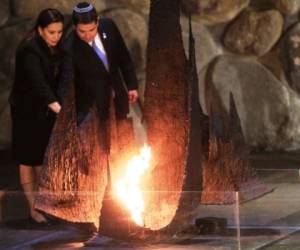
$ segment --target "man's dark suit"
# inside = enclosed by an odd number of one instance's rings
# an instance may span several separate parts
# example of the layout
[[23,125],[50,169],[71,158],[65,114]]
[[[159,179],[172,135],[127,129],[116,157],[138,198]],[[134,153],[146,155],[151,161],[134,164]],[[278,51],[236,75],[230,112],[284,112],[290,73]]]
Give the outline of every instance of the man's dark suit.
[[84,119],[92,106],[96,104],[101,118],[107,118],[108,114],[111,91],[113,89],[115,96],[114,100],[116,108],[116,114],[118,119],[125,118],[129,111],[128,96],[127,91],[137,89],[138,86],[133,63],[119,30],[111,19],[101,19],[99,21],[98,32],[105,50],[109,65],[109,71],[106,70],[101,60],[91,46],[87,43],[79,38],[75,31],[70,34],[66,41],[65,46],[68,56],[67,63],[73,67],[65,69],[67,75],[72,75],[75,86],[76,107],[78,116],[77,123],[80,124]]

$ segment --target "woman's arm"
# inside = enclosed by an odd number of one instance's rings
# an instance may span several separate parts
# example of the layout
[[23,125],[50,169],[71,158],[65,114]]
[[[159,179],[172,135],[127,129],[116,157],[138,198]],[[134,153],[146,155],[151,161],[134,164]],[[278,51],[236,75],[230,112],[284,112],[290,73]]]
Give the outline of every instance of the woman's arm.
[[42,104],[47,105],[58,101],[56,97],[51,88],[47,82],[46,77],[46,73],[42,66],[41,56],[35,51],[31,49],[23,50],[23,53],[21,57],[24,73],[27,80],[28,88],[32,91],[34,98],[37,98]]
[[53,103],[48,104],[49,109],[51,109],[54,113],[58,114],[59,113],[61,109],[61,105],[57,102],[53,102]]

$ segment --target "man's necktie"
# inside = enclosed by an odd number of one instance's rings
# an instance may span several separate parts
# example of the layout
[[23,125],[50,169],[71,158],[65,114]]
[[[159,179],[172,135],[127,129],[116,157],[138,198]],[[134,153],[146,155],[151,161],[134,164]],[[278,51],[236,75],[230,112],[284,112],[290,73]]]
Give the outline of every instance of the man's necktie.
[[97,54],[99,58],[100,58],[104,65],[107,71],[109,70],[109,66],[108,61],[106,56],[98,47],[95,42],[94,40],[92,43],[92,46],[94,50]]

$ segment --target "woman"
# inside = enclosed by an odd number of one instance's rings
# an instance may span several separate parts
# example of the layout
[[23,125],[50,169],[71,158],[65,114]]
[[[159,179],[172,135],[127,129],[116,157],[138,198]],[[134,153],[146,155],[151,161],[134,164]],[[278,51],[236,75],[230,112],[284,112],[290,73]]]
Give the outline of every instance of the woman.
[[56,116],[60,112],[61,106],[59,103],[57,94],[61,60],[62,55],[58,45],[62,37],[64,17],[57,9],[46,9],[40,12],[33,30],[20,44],[17,50],[16,57],[15,79],[10,98],[12,121],[12,148],[14,158],[19,162],[20,182],[22,186],[29,204],[31,221],[38,223],[47,223],[46,219],[42,214],[35,210],[33,204],[34,198],[33,193],[36,189],[36,183],[39,177],[44,155]]

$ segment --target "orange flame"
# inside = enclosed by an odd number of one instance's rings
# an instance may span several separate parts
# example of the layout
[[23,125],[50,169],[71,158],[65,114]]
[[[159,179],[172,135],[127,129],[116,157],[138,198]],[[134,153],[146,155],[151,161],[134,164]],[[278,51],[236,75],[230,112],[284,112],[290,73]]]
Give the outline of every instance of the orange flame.
[[116,182],[115,186],[115,190],[118,197],[127,208],[129,211],[134,222],[140,226],[144,226],[143,220],[144,204],[143,196],[140,187],[140,181],[142,176],[149,167],[150,163],[151,153],[151,148],[145,144],[140,150],[140,154],[135,156],[127,163],[126,172],[124,178]]

